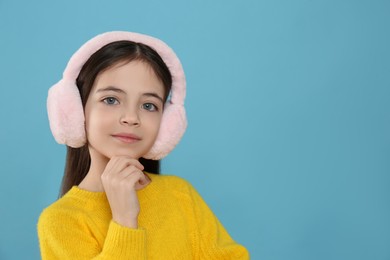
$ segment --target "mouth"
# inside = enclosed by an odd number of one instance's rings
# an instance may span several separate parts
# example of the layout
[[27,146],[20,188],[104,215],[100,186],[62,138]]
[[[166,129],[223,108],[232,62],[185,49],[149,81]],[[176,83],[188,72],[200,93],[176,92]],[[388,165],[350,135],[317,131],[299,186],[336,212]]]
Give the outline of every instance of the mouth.
[[134,143],[139,141],[142,139],[138,136],[133,134],[122,133],[117,134],[111,135],[115,138],[125,143]]

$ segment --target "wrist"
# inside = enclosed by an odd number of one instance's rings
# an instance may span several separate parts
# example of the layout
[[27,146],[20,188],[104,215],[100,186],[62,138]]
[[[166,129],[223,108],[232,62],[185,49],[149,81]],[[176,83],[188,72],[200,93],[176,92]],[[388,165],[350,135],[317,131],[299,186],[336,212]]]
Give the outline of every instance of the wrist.
[[118,224],[125,227],[136,229],[138,228],[138,218],[129,218],[113,217],[113,221],[114,221]]

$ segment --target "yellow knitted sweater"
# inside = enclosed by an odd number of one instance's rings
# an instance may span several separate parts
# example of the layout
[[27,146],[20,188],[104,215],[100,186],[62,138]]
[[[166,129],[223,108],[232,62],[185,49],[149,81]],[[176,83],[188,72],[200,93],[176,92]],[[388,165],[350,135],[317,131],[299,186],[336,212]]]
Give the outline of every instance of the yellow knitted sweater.
[[191,259],[249,259],[249,253],[243,246],[238,244],[233,240],[201,197],[191,185],[183,179],[175,176],[147,174],[153,181],[145,188],[137,192],[141,210],[138,220],[139,225],[138,229],[133,229],[122,226],[113,221],[108,201],[104,192],[92,192],[80,189],[76,185],[65,195],[42,212],[38,222],[38,234],[42,259],[113,259],[117,260],[126,259],[178,259],[182,260]]

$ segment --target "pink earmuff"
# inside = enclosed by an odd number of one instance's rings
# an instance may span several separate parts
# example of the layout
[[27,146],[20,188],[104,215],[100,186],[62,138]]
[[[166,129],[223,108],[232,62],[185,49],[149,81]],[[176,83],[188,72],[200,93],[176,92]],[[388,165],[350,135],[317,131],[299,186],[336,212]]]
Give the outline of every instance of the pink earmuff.
[[163,158],[176,146],[182,137],[187,126],[186,116],[184,106],[184,102],[186,91],[186,84],[184,72],[181,64],[178,58],[171,48],[159,39],[137,33],[117,31],[100,34],[93,38],[80,47],[80,49],[71,57],[63,74],[63,78],[49,89],[47,104],[48,114],[51,130],[56,141],[61,144],[65,144],[74,148],[78,148],[86,144],[85,121],[83,109],[80,94],[76,85],[76,80],[84,63],[88,60],[91,55],[104,46],[112,42],[126,40],[143,43],[154,49],[161,57],[171,72],[172,78],[172,83],[170,99],[166,105],[163,114],[159,132],[156,141],[144,158],[156,160]]

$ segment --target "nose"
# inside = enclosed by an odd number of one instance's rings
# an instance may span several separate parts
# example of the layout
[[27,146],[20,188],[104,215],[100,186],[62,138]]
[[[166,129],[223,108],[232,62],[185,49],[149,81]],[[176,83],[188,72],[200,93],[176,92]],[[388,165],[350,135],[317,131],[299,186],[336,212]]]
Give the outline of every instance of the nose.
[[132,126],[138,126],[140,125],[140,121],[139,116],[136,110],[137,109],[127,109],[122,111],[122,114],[120,119],[120,123],[125,125]]

